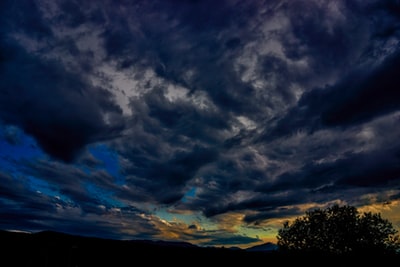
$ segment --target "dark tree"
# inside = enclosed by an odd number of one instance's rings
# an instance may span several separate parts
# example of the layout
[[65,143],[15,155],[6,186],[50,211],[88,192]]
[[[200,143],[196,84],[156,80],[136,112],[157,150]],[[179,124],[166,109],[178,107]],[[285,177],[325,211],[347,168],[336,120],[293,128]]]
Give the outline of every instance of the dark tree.
[[379,213],[375,214],[369,212],[359,213],[356,208],[348,205],[340,206],[337,204],[325,209],[317,209],[307,212],[305,216],[297,218],[290,224],[287,220],[282,227],[278,232],[277,238],[279,251],[300,252],[317,252],[333,254],[339,254],[362,253],[368,252],[376,254],[396,254],[400,249],[400,244],[399,237],[391,222],[386,219],[383,219]]

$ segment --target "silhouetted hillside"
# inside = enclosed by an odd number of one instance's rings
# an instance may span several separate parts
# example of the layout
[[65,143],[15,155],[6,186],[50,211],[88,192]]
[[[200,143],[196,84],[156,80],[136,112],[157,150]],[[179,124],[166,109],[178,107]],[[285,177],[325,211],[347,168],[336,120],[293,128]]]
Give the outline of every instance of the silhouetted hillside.
[[278,246],[276,244],[269,242],[263,244],[250,247],[245,250],[248,251],[261,252],[263,251],[267,252],[274,251],[278,249]]
[[[146,240],[132,240],[126,241],[77,236],[62,233],[47,231],[32,234],[15,232],[0,231],[0,239],[3,247],[1,255],[4,261],[12,263],[10,266],[126,266],[134,266],[141,262],[151,265],[159,262],[185,266],[194,262],[197,264],[208,264],[217,258],[224,259],[228,262],[235,259],[235,261],[248,258],[244,250],[236,251],[221,248],[201,247],[185,242],[152,241]],[[255,254],[250,256],[255,258]]]
[[[366,259],[369,255],[360,255],[355,259],[332,257],[324,257],[321,264],[321,255],[292,255],[271,251],[267,252],[236,249],[205,247],[201,247],[185,242],[176,242],[137,240],[126,241],[77,236],[48,231],[32,234],[24,233],[0,231],[1,249],[1,261],[8,264],[1,266],[39,266],[43,267],[86,266],[128,266],[165,264],[176,266],[185,266],[206,264],[213,265],[216,261],[221,262],[225,265],[229,264],[250,266],[276,264],[290,264],[294,261],[298,264],[305,261],[308,266],[319,266],[323,263],[336,263],[345,266],[354,260]],[[381,262],[385,260],[389,261],[389,258],[372,258]],[[390,261],[400,259],[392,257]]]

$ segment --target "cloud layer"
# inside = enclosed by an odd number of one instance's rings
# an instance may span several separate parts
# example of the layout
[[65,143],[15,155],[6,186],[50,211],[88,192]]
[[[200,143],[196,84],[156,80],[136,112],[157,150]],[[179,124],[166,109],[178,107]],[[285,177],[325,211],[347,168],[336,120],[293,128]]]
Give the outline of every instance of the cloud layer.
[[399,128],[400,112],[399,68],[400,64],[399,43],[400,7],[397,1],[174,1],[58,1],[37,0],[33,1],[3,1],[0,5],[1,24],[0,31],[0,149],[0,200],[2,212],[0,223],[3,228],[58,229],[84,234],[121,238],[154,238],[186,240],[203,245],[250,244],[272,236],[282,220],[303,214],[306,209],[341,202],[361,207],[383,203],[397,203],[399,196],[400,160]]

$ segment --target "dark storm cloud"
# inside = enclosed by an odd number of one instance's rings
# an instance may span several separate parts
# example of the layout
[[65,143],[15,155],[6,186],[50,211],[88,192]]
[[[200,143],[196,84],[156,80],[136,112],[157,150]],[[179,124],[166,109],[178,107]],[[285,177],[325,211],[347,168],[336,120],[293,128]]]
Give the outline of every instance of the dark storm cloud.
[[[59,230],[69,233],[118,239],[126,234],[121,224],[125,220],[135,224],[139,232],[137,238],[146,238],[159,232],[140,215],[146,212],[131,206],[127,206],[118,211],[113,209],[84,188],[81,183],[85,175],[72,167],[57,163],[36,162],[36,163],[25,167],[31,169],[26,172],[32,176],[37,175],[44,181],[48,182],[50,189],[58,194],[50,197],[47,192],[34,191],[25,178],[10,176],[0,171],[0,201],[2,205],[0,223],[5,229],[15,229],[17,221],[19,229],[30,231],[36,231],[36,229]],[[98,181],[97,186],[107,183],[108,178],[101,174],[95,173],[92,178],[86,180]],[[96,217],[96,228],[89,222]],[[117,219],[110,219],[110,215]],[[120,230],[114,231],[117,226]],[[78,176],[81,180],[77,180]]]
[[83,210],[94,212],[93,208],[101,204],[101,202],[94,196],[90,195],[85,187],[84,181],[89,182],[90,179],[85,172],[77,168],[53,162],[41,161],[38,161],[31,162],[21,162],[20,164],[23,169],[24,167],[24,173],[31,176],[36,177],[50,184],[52,189],[67,197],[73,201],[73,202],[82,207]]
[[[133,187],[137,184],[150,195],[152,195],[156,192],[157,201],[166,204],[170,204],[179,201],[183,196],[185,192],[182,189],[186,187],[186,183],[194,177],[199,168],[208,163],[215,160],[217,155],[216,151],[201,147],[194,147],[190,152],[180,151],[179,150],[174,152],[165,159],[159,160],[148,158],[133,160],[136,163],[143,162],[143,164],[137,166],[133,165],[123,170],[128,174],[127,183]],[[136,159],[136,157],[132,155],[130,159]],[[164,189],[168,187],[168,191]]]
[[362,68],[348,75],[336,84],[325,88],[317,88],[307,93],[299,100],[298,105],[288,112],[286,116],[277,122],[277,126],[267,131],[271,131],[266,135],[277,136],[286,135],[301,130],[312,131],[327,127],[347,127],[368,122],[377,117],[399,110],[400,106],[400,91],[398,87],[400,80],[397,70],[400,66],[400,55],[397,53],[390,56],[380,65],[374,69],[368,70]]
[[[361,76],[357,75],[351,76],[342,84],[337,88],[332,90],[334,93],[324,96],[325,99],[332,97],[333,103],[322,111],[322,123],[329,126],[354,124],[355,123],[361,123],[397,110],[400,108],[400,91],[397,86],[400,80],[397,70],[400,66],[400,56],[398,53],[386,60],[377,70],[372,73],[368,73]],[[340,97],[336,96],[338,91],[342,92]]]
[[365,34],[369,23],[359,14],[363,12],[356,2],[352,3],[344,1],[330,2],[304,1],[293,1],[288,3],[287,13],[291,23],[291,29],[292,37],[288,38],[283,37],[284,50],[285,54],[289,59],[298,60],[308,58],[311,68],[315,71],[315,75],[322,76],[329,74],[333,72],[339,73],[352,68],[352,61],[356,60],[360,55],[360,47],[362,47],[362,42],[367,39]]
[[[255,193],[250,197],[245,200],[239,202],[233,198],[230,202],[225,200],[225,204],[220,196],[219,198],[215,197],[209,196],[213,201],[207,200],[203,207],[203,212],[206,216],[213,217],[213,216],[235,211],[239,212],[247,210],[258,211],[250,217],[245,217],[244,221],[248,223],[251,222],[250,218],[256,218],[258,215],[263,216],[264,219],[269,219],[274,217],[272,216],[268,218],[264,214],[276,214],[280,213],[284,217],[288,214],[284,212],[281,212],[280,207],[288,205],[301,204],[306,203],[305,199],[299,200],[298,196],[308,192],[300,189],[295,192],[288,190],[284,193],[284,198],[278,194],[269,193],[271,195],[262,195]],[[266,213],[266,210],[271,209],[271,212]],[[202,204],[200,202],[195,204]],[[223,193],[226,194],[226,191]]]
[[[137,222],[137,234],[147,236],[160,233],[151,214],[139,205],[174,207],[177,212],[194,211],[212,219],[229,212],[245,214],[243,222],[255,226],[278,216],[291,216],[303,212],[298,206],[312,202],[321,205],[337,199],[361,204],[363,195],[398,187],[399,167],[398,128],[400,55],[399,51],[399,4],[395,1],[228,1],[45,1],[1,1],[0,36],[0,122],[9,128],[2,136],[6,148],[20,145],[18,133],[31,135],[50,157],[38,159],[15,157],[1,161],[5,166],[0,178],[10,184],[15,183],[14,189],[2,184],[1,193],[3,203],[10,199],[26,204],[32,195],[31,205],[57,211],[53,217],[47,212],[37,214],[38,218],[49,216],[52,224],[71,225],[71,229],[91,232],[90,226],[74,224],[74,219],[91,218],[97,221],[103,233],[113,228],[123,233],[122,225]],[[199,238],[211,238],[210,244],[255,242],[259,239],[233,234],[217,233],[209,236],[199,230]],[[95,152],[95,142],[105,146],[114,153],[119,168],[111,167]],[[28,189],[27,182],[45,190],[40,195]],[[397,196],[383,194],[377,197],[385,202]],[[70,220],[60,220],[69,212],[74,213]],[[10,206],[9,216],[18,216]],[[28,207],[23,214],[28,216],[31,211]],[[58,196],[45,199],[45,194]],[[104,217],[116,219],[109,222]]]
[[19,222],[20,227],[27,228],[40,226],[34,221],[44,219],[48,216],[41,213],[44,211],[51,213],[56,211],[56,200],[43,194],[31,191],[24,180],[18,180],[4,173],[0,172],[0,178],[1,182],[0,191],[0,202],[2,207],[1,211],[2,215],[0,221],[2,227],[9,227],[9,229],[13,229],[15,221]]
[[[221,34],[225,31],[232,31],[249,23],[249,16],[255,13],[255,4],[232,3],[228,1],[220,1],[216,2],[206,1],[195,2],[153,1],[130,6],[127,8],[138,15],[134,18],[117,16],[110,18],[118,21],[103,33],[106,51],[110,59],[119,61],[121,67],[128,68],[129,64],[153,68],[157,74],[171,82],[186,86],[193,91],[200,90],[206,92],[225,115],[229,116],[227,112],[257,112],[257,105],[247,105],[253,94],[251,88],[241,82],[232,69],[232,58],[226,51],[226,43],[241,39],[228,32],[226,38]],[[117,11],[111,4],[109,14],[113,15]],[[245,32],[241,38],[251,38]],[[189,79],[187,71],[193,71]],[[231,53],[235,54],[234,49],[230,49]]]
[[2,184],[1,190],[1,194],[2,198],[7,199],[7,198],[12,199],[16,199],[24,196],[26,197],[30,197],[30,194],[22,194],[17,192],[24,192],[25,189],[26,191],[25,185],[22,181],[13,183],[14,181],[12,177],[10,175],[0,172],[0,177],[2,181],[1,186]]
[[52,30],[43,18],[41,13],[36,2],[34,1],[24,0],[17,2],[10,0],[3,0],[0,5],[0,11],[2,19],[2,25],[0,29],[0,33],[3,40],[8,32],[21,31],[27,34],[29,34],[38,39],[52,37]]
[[240,244],[250,244],[254,242],[257,242],[262,241],[258,238],[250,237],[246,236],[234,235],[229,235],[225,236],[221,235],[215,235],[218,237],[214,237],[210,236],[211,239],[212,237],[212,241],[208,241],[200,243],[204,246],[219,246],[219,244],[242,245]]
[[[357,188],[362,189],[369,190],[373,192],[378,188],[389,188],[398,186],[399,166],[399,153],[398,148],[350,155],[343,159],[340,159],[334,162],[319,164],[313,164],[305,165],[302,169],[295,173],[288,173],[283,175],[275,182],[265,186],[264,191],[270,193],[274,192],[285,191],[291,188],[296,188],[296,190],[305,190],[312,194],[318,194],[333,193],[342,191],[341,198],[345,199],[347,195],[342,192],[347,189],[353,189]],[[300,203],[308,201],[308,195],[299,194],[295,199]],[[329,199],[320,199],[326,201]]]
[[[194,140],[199,140],[207,142],[218,142],[218,135],[216,131],[229,128],[228,120],[220,115],[218,111],[202,110],[193,106],[194,104],[179,100],[172,102],[168,100],[161,90],[154,90],[153,92],[145,95],[140,101],[144,101],[146,105],[147,110],[139,110],[142,112],[148,112],[137,116],[148,116],[147,120],[155,120],[160,123],[156,125],[157,128],[150,132],[155,134],[158,129],[166,128],[169,131],[174,132],[174,136],[186,136]],[[171,144],[179,140],[171,140]],[[131,103],[136,107],[136,101]]]
[[250,215],[246,215],[244,219],[245,223],[253,224],[257,225],[259,221],[262,221],[272,219],[278,217],[276,216],[283,217],[299,216],[303,215],[303,211],[302,211],[298,208],[284,208],[286,207],[281,208],[277,208],[273,207],[275,208],[266,208],[257,213]]
[[107,99],[110,95],[98,88],[90,88],[78,74],[69,72],[62,68],[57,62],[44,60],[28,53],[21,47],[2,41],[1,46],[2,53],[1,70],[2,79],[0,85],[0,89],[2,93],[0,113],[1,118],[7,123],[16,125],[35,137],[42,148],[52,156],[67,161],[73,160],[77,153],[88,143],[93,142],[113,133],[119,127],[106,125],[102,117],[103,112],[112,112],[117,113],[121,112]]
[[[303,95],[298,104],[278,125],[275,134],[286,134],[290,131],[295,131],[300,128],[314,128],[336,126],[347,126],[368,121],[374,118],[399,109],[399,92],[397,88],[398,80],[397,70],[399,66],[399,55],[395,40],[393,46],[390,41],[398,39],[400,33],[398,27],[400,20],[398,4],[392,1],[373,2],[366,5],[351,5],[344,11],[358,16],[352,18],[330,35],[327,31],[314,33],[315,23],[311,23],[312,27],[303,27],[302,20],[293,20],[294,32],[298,28],[304,31],[303,38],[299,37],[304,43],[310,38],[318,38],[318,42],[310,42],[306,47],[310,48],[314,47],[325,50],[310,53],[317,63],[322,63],[324,66],[316,66],[315,70],[325,71],[329,68],[346,70],[335,84],[313,90]],[[370,40],[366,39],[364,26],[357,30],[355,29],[363,24],[369,26]],[[355,54],[361,58],[350,65],[348,57]],[[332,38],[331,42],[324,43],[323,41],[328,36]],[[362,39],[366,42],[364,49],[360,49]],[[358,15],[363,15],[372,19],[369,21]],[[318,16],[310,16],[310,19],[318,19]],[[311,12],[317,12],[314,8]],[[347,66],[340,67],[343,64]]]
[[[341,185],[357,187],[364,187],[371,188],[373,190],[380,187],[386,188],[397,187],[399,186],[400,166],[400,150],[398,146],[387,150],[378,151],[378,152],[365,155],[356,156],[347,162],[340,162],[338,168],[341,168],[347,172],[338,180],[338,184]],[[355,170],[351,170],[354,166],[359,167]]]

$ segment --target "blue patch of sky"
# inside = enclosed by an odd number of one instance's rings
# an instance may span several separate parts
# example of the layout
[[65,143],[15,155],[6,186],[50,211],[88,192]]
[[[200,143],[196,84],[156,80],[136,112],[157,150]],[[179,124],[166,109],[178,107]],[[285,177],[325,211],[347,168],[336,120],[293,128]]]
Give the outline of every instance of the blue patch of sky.
[[18,165],[21,160],[27,160],[41,158],[45,158],[46,154],[39,148],[35,140],[30,136],[25,134],[23,131],[16,127],[12,126],[6,126],[0,125],[0,169],[6,172],[15,176],[20,174]]
[[37,177],[26,175],[21,171],[20,165],[22,161],[28,161],[40,159],[48,159],[47,155],[45,154],[37,144],[34,138],[26,134],[20,129],[14,126],[10,126],[0,125],[0,170],[4,171],[11,175],[16,179],[24,178],[27,184],[28,188],[34,192],[40,192],[49,196],[58,197],[64,201],[70,201],[67,197],[59,193],[57,189],[53,187],[47,182]]
[[[192,213],[187,214],[185,213],[178,213],[172,212],[167,208],[157,208],[154,210],[154,214],[161,219],[171,222],[172,221],[178,220],[183,222],[189,225],[193,223],[193,221],[200,221],[199,217]],[[191,198],[195,197],[197,188],[195,187],[191,187],[185,194],[180,201],[184,202],[188,202]]]
[[193,223],[193,222],[196,218],[196,216],[192,214],[188,214],[176,213],[171,212],[166,208],[157,208],[154,212],[155,215],[159,218],[166,221],[171,222],[178,220],[176,221],[181,221],[189,225]]
[[90,195],[95,197],[99,202],[105,206],[110,207],[119,207],[124,206],[124,204],[115,199],[112,192],[101,188],[92,183],[85,183],[85,188]]
[[189,199],[195,197],[196,193],[196,187],[193,187],[187,191],[181,200],[183,203],[184,201],[184,203],[189,201]]
[[[46,153],[38,146],[34,138],[26,134],[20,129],[17,127],[4,125],[0,123],[0,170],[12,175],[16,179],[19,177],[25,177],[31,190],[51,196],[58,197],[64,201],[68,201],[67,197],[60,194],[56,188],[52,188],[50,184],[40,178],[31,176],[27,176],[22,172],[20,167],[21,161],[28,161],[40,159],[50,160]],[[104,169],[115,178],[115,183],[122,185],[125,183],[125,179],[119,172],[120,168],[117,153],[104,144],[99,144],[89,147],[90,153],[97,159],[103,163],[95,167],[97,170]],[[96,195],[101,196],[102,200],[113,206],[121,206],[121,203],[112,198],[112,194],[93,185],[88,185],[87,187],[88,191]],[[76,166],[88,173],[91,171],[86,168]]]
[[153,214],[159,218],[168,222],[172,222],[176,221],[178,222],[182,222],[188,225],[189,226],[193,224],[200,225],[202,229],[214,230],[218,229],[218,225],[216,224],[211,220],[207,218],[206,218],[199,213],[197,212],[189,212],[185,213],[179,212],[179,213],[171,211],[169,208],[158,207],[153,210]]
[[119,185],[124,185],[125,181],[124,177],[120,173],[120,168],[118,156],[117,152],[116,152],[104,144],[99,144],[89,147],[89,151],[94,157],[102,162],[103,163],[95,168],[98,169],[104,169],[111,175],[115,178],[115,182]]
[[57,189],[53,187],[47,182],[41,179],[37,178],[33,176],[29,176],[27,177],[28,181],[28,185],[32,191],[39,192],[48,196],[56,197],[65,202],[72,202],[71,199],[60,193]]

